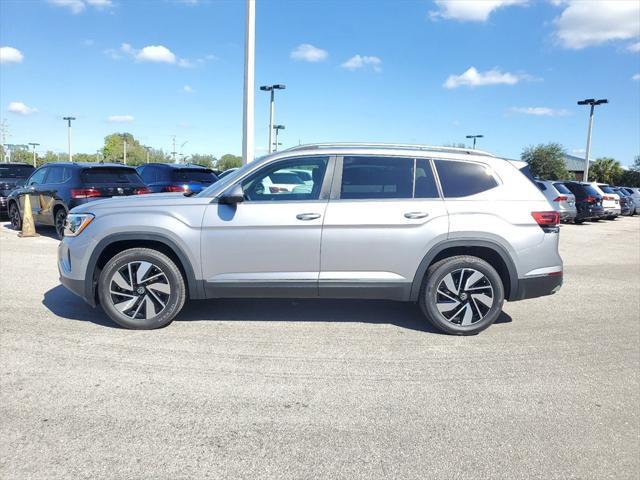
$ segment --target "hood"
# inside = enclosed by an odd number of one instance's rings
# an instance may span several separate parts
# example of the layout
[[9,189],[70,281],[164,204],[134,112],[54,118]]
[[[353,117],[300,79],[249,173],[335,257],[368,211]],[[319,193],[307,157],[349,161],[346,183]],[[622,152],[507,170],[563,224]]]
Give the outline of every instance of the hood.
[[158,193],[154,194],[123,196],[113,197],[94,201],[77,206],[70,211],[73,213],[94,213],[94,212],[108,209],[127,210],[127,209],[138,210],[141,208],[160,207],[168,207],[176,205],[195,204],[207,204],[211,202],[211,198],[207,197],[202,198],[198,197],[187,197],[180,193]]

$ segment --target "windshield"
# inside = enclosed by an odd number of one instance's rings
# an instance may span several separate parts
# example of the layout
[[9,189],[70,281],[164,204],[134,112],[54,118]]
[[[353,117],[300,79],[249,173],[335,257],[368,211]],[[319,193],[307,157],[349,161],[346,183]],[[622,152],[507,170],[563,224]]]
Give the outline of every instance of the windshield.
[[192,182],[205,183],[209,184],[215,182],[217,178],[212,171],[204,169],[193,169],[181,168],[179,169],[174,169],[171,174],[172,181],[177,182]]
[[0,165],[0,178],[26,178],[34,171],[33,167],[25,165]]

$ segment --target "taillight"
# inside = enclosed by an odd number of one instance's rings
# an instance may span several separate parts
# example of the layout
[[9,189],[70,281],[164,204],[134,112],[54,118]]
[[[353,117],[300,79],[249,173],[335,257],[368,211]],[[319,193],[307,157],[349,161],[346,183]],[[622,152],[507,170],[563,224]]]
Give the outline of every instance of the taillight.
[[586,202],[591,203],[595,203],[596,201],[596,197],[590,195],[586,197]]
[[134,194],[137,195],[147,194],[151,193],[151,190],[147,187],[141,187],[134,190]]
[[558,226],[560,222],[560,214],[555,211],[544,211],[542,212],[532,212],[531,214],[534,219],[543,230],[548,231],[555,231]]
[[283,187],[279,187],[271,186],[269,187],[270,193],[277,193],[284,192],[288,192],[287,188]]
[[603,200],[606,201],[610,201],[615,200],[615,198],[611,196],[603,196]]
[[78,199],[88,198],[101,197],[102,195],[97,189],[93,188],[81,188],[79,189],[71,189],[71,198]]
[[189,191],[187,187],[183,185],[170,185],[163,188],[164,193],[165,192],[184,192]]
[[564,196],[559,196],[553,200],[556,202],[567,201],[568,199],[568,197]]

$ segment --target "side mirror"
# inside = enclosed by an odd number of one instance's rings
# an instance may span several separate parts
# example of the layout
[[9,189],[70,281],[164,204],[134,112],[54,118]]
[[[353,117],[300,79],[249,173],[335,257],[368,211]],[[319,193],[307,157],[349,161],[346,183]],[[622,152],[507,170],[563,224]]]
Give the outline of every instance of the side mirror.
[[223,194],[219,199],[219,203],[232,205],[243,202],[245,198],[244,197],[244,193],[241,184],[236,184]]

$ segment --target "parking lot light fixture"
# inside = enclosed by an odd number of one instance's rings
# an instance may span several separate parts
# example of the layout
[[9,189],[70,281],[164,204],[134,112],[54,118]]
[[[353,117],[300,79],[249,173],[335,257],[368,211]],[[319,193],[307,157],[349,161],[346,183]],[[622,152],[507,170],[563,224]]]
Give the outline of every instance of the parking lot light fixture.
[[36,167],[36,146],[37,146],[41,145],[39,143],[29,142],[29,145],[33,147],[33,165],[35,169]]
[[269,127],[268,154],[273,152],[272,144],[273,140],[272,135],[274,128],[274,120],[275,98],[275,90],[282,90],[286,89],[286,85],[282,84],[275,84],[271,85],[266,85],[260,86],[260,91],[266,91],[270,92],[270,106]]
[[280,130],[284,130],[286,126],[282,125],[275,125],[274,124],[273,129],[275,133],[275,141],[273,145],[274,148],[273,149],[274,152],[277,151],[277,148],[279,144],[278,141],[278,135]]
[[593,121],[594,111],[595,106],[608,103],[608,99],[595,99],[592,98],[583,100],[577,102],[578,105],[590,105],[590,111],[588,128],[587,141],[585,156],[585,163],[583,177],[583,181],[588,181],[589,160],[590,154],[591,141]]
[[477,148],[476,147],[476,140],[479,138],[483,138],[484,136],[480,134],[478,135],[467,135],[466,138],[471,139],[473,139],[473,149]]
[[75,118],[77,117],[67,116],[62,119],[68,122],[68,148],[69,162],[73,161],[72,155],[71,144],[71,122],[77,119]]

